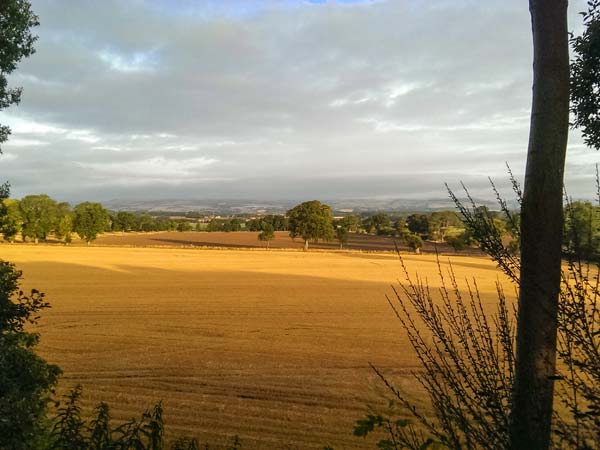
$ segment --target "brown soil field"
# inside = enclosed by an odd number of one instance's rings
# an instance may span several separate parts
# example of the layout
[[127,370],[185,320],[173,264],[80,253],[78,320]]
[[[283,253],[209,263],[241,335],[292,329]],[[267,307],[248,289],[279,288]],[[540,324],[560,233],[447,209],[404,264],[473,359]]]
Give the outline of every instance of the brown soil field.
[[[258,240],[258,232],[241,231],[243,232],[166,232],[144,233],[112,233],[100,235],[94,245],[141,246],[188,246],[234,248],[265,248],[265,243]],[[394,239],[389,237],[360,234],[350,234],[349,243],[343,247],[350,250],[373,251],[395,251]],[[303,249],[303,243],[301,239],[291,239],[286,231],[275,232],[275,237],[270,243],[270,249]],[[482,255],[478,249],[469,249],[458,253],[445,243],[437,243],[425,242],[422,253],[433,253],[437,250],[441,254],[457,254],[477,256]],[[310,245],[311,248],[333,250],[339,249],[339,245],[336,241],[315,243]],[[409,251],[407,247],[398,242],[400,250]]]
[[[401,328],[385,300],[401,271],[395,255],[342,252],[255,251],[202,249],[93,247],[1,244],[2,258],[13,262],[24,271],[24,287],[43,290],[52,305],[36,328],[41,334],[40,354],[63,369],[60,391],[82,384],[84,411],[101,401],[110,403],[115,420],[127,420],[162,399],[169,436],[185,434],[220,445],[236,434],[246,449],[322,449],[326,444],[338,449],[374,448],[363,440],[352,436],[353,423],[368,411],[368,405],[381,405],[387,392],[367,364],[373,363],[419,403],[420,393],[409,373],[419,367]],[[476,277],[485,304],[495,305],[495,282],[503,277],[492,263],[484,258],[454,257],[452,261],[458,279]],[[404,257],[409,270],[428,277],[431,286],[439,286],[435,257],[428,255],[409,255]]]

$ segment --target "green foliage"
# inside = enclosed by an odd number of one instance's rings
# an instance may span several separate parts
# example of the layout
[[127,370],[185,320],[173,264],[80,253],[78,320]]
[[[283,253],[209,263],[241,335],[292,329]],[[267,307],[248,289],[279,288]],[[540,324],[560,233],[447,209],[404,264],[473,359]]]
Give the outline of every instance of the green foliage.
[[79,386],[66,396],[66,401],[63,405],[59,405],[58,412],[50,437],[51,443],[50,450],[59,450],[63,449],[76,450],[87,450],[86,440],[83,434],[85,425],[81,417],[81,410],[77,402],[81,394],[81,387]]
[[423,241],[419,235],[414,233],[407,233],[409,234],[405,234],[403,238],[406,243],[410,249],[416,253],[420,253],[420,249],[421,249],[423,245]]
[[390,217],[386,213],[380,212],[364,219],[362,225],[367,233],[386,234],[386,232],[390,229],[391,221]]
[[356,215],[348,215],[337,221],[336,224],[344,227],[350,232],[355,233],[359,232],[360,228],[361,228],[362,222],[360,217]]
[[[163,411],[161,403],[156,404],[152,409],[143,413],[140,419],[132,419],[113,429],[111,425],[110,411],[107,404],[102,403],[96,407],[94,417],[87,423],[81,418],[81,410],[78,402],[81,395],[81,387],[79,386],[65,396],[65,403],[59,406],[57,414],[53,421],[54,425],[50,434],[50,446],[47,450],[164,450],[164,428]],[[179,447],[187,449],[195,447]]]
[[19,209],[23,222],[23,227],[22,231],[24,238],[31,238],[37,243],[39,239],[45,240],[47,236],[55,227],[57,219],[57,203],[48,196],[44,194],[38,195],[30,195],[23,197],[19,203]]
[[242,223],[239,219],[235,218],[229,219],[222,219],[212,218],[208,224],[206,231],[213,232],[217,232],[221,231],[226,232],[232,232],[241,231],[242,227]]
[[590,202],[569,202],[565,208],[565,218],[564,245],[569,252],[574,253],[586,260],[592,260],[597,259],[600,254],[600,207],[592,205]]
[[102,402],[94,409],[94,418],[92,418],[88,427],[89,433],[89,443],[90,450],[101,450],[108,449],[110,445],[112,437],[110,412],[108,404]]
[[73,214],[68,203],[59,203],[57,206],[57,221],[56,225],[55,234],[56,238],[67,244],[71,243],[72,240],[73,224],[74,219]]
[[292,238],[301,237],[305,242],[305,249],[308,249],[308,241],[331,240],[334,236],[332,211],[330,207],[316,200],[301,203],[287,212],[288,219],[289,233]]
[[37,323],[40,310],[50,307],[41,293],[33,289],[28,296],[18,289],[21,272],[17,271],[12,264],[0,260],[0,449],[29,450],[36,448],[44,436],[46,411],[52,389],[56,383],[60,371],[57,366],[51,365],[35,354],[34,349],[39,339],[37,334],[26,331],[26,325]]
[[573,51],[573,58],[570,65],[571,73],[570,81],[571,111],[574,119],[573,126],[580,129],[586,144],[594,149],[600,149],[600,0],[588,0],[588,11],[583,13],[584,29],[582,35],[570,38]]
[[249,231],[262,231],[265,225],[266,224],[270,225],[274,231],[286,231],[288,228],[288,221],[286,217],[282,215],[266,215],[266,216],[253,219],[247,221],[245,228]]
[[[32,34],[31,29],[39,25],[38,17],[32,12],[30,2],[25,0],[1,0],[0,5],[0,111],[14,104],[19,104],[21,93],[21,88],[9,88],[7,76],[14,71],[22,58],[30,56],[35,51],[33,45],[37,37]],[[0,125],[0,144],[4,143],[10,134],[10,127]]]
[[156,231],[156,223],[155,219],[151,216],[147,214],[144,214],[139,217],[138,226],[138,230],[143,232]]
[[139,230],[139,218],[135,214],[128,212],[120,211],[113,217],[112,222],[112,227],[113,231],[122,231],[126,232]]
[[261,231],[264,223],[267,222],[260,218],[256,218],[254,219],[248,220],[245,224],[245,229],[249,231]]
[[[195,438],[183,437],[178,438],[168,447],[165,441],[165,426],[162,403],[158,403],[152,408],[143,413],[140,418],[134,418],[115,427],[111,425],[110,407],[105,403],[101,403],[96,407],[92,418],[87,422],[81,418],[81,409],[78,403],[81,395],[81,387],[77,386],[74,390],[67,394],[63,403],[59,403],[57,414],[52,420],[53,425],[48,439],[49,445],[39,446],[39,450],[192,450],[200,450],[199,442]],[[234,436],[225,449],[230,450],[239,450],[243,447],[238,436]],[[206,450],[213,448],[206,444],[202,448]]]
[[19,207],[19,201],[12,199],[4,199],[3,202],[4,210],[4,214],[0,214],[0,231],[3,235],[4,239],[12,243],[19,232],[21,232],[23,223]]
[[274,231],[272,225],[268,223],[264,223],[262,231],[258,234],[258,239],[261,241],[266,242],[267,249],[269,246],[269,241],[270,241],[275,238]]
[[349,231],[347,227],[343,224],[337,224],[335,227],[335,233],[336,239],[340,244],[340,248],[341,248],[348,243],[349,237]]
[[89,244],[91,242],[96,239],[98,234],[102,233],[106,229],[109,218],[108,211],[99,203],[84,202],[76,206],[74,209],[73,230],[84,240]]
[[408,235],[409,231],[406,223],[406,219],[402,217],[395,219],[393,226],[394,231],[396,236],[400,238],[403,238],[407,233]]
[[206,231],[211,232],[216,232],[223,231],[223,221],[222,221],[218,219],[215,218],[211,219],[207,226]]
[[406,225],[410,232],[417,234],[423,237],[427,237],[430,232],[429,217],[425,214],[412,214],[406,218]]
[[182,232],[192,231],[194,229],[193,228],[192,224],[188,221],[184,221],[186,220],[182,221],[178,221],[177,224],[177,231]]
[[440,212],[434,212],[429,215],[428,222],[428,228],[429,238],[435,240],[444,240],[446,233],[449,228],[463,225],[458,215],[452,211],[442,211]]
[[464,249],[474,244],[475,241],[473,239],[470,230],[463,230],[457,234],[448,234],[444,236],[444,241],[450,245],[455,251],[459,251]]
[[232,219],[225,221],[223,225],[223,231],[228,232],[234,232],[241,231],[242,225],[241,221],[240,220],[236,218],[232,218]]

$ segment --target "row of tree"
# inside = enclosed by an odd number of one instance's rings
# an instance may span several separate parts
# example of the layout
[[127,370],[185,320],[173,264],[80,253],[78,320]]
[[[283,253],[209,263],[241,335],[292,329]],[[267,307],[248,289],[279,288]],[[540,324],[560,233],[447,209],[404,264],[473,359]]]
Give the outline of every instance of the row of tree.
[[73,233],[77,233],[81,239],[85,240],[88,244],[96,238],[98,234],[106,230],[110,225],[110,217],[107,210],[99,203],[85,202],[79,204],[72,209],[68,203],[59,203],[45,195],[30,195],[19,200],[7,199],[1,204],[2,214],[1,230],[5,239],[12,242],[20,232],[25,240],[31,240],[36,243],[40,240],[45,240],[49,234],[53,234],[58,239],[65,243],[71,243]]
[[142,214],[123,211],[115,213],[109,211],[109,228],[105,231],[126,232],[133,232],[140,231],[144,232],[165,231],[190,231],[194,229],[193,223],[186,219],[175,220],[161,215],[157,216],[150,215],[146,213]]
[[[64,243],[71,243],[73,232],[90,244],[99,234],[106,231],[128,232],[177,231],[190,231],[194,230],[234,232],[243,230],[260,231],[259,239],[267,243],[274,238],[274,231],[289,231],[293,238],[300,237],[305,240],[305,249],[312,242],[337,240],[342,248],[347,243],[351,233],[365,233],[395,237],[417,253],[425,240],[444,241],[458,251],[476,245],[476,240],[465,226],[459,216],[452,211],[413,214],[406,216],[394,216],[381,212],[368,216],[349,215],[335,220],[330,207],[316,200],[302,203],[293,208],[285,215],[268,215],[243,222],[240,218],[221,219],[213,218],[204,228],[186,219],[173,220],[168,217],[132,213],[123,211],[115,213],[106,210],[100,203],[84,202],[72,208],[68,203],[55,201],[46,195],[29,195],[20,200],[6,199],[1,206],[4,212],[0,227],[5,240],[13,241],[20,233],[24,240],[30,240],[36,243],[51,234]],[[588,202],[577,201],[569,203],[565,209],[565,227],[563,245],[565,249],[576,249],[578,254],[589,260],[597,260],[600,256],[600,208]],[[485,216],[493,220],[495,228],[508,242],[508,248],[516,254],[519,248],[518,231],[520,216],[515,213],[511,222],[500,213],[481,206],[474,211],[475,216]]]
[[6,241],[13,242],[20,233],[24,241],[30,240],[36,243],[47,239],[50,234],[57,239],[67,244],[71,242],[73,233],[77,234],[82,239],[89,243],[97,238],[99,234],[107,231],[128,232],[140,231],[144,232],[161,231],[190,231],[196,228],[189,220],[172,220],[167,217],[157,217],[146,214],[137,214],[123,211],[115,213],[107,210],[99,203],[86,202],[79,204],[73,208],[67,202],[58,202],[46,195],[27,195],[20,200],[14,199],[5,199],[0,206],[3,214],[0,224],[0,231]]

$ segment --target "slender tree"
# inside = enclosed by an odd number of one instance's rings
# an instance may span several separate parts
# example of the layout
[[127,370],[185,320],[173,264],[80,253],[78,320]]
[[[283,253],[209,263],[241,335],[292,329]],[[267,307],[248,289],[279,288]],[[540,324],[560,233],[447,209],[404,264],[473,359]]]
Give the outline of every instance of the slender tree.
[[63,242],[64,244],[68,244],[72,242],[73,222],[73,214],[69,204],[65,202],[57,204],[57,217],[55,233],[56,238]]
[[341,224],[337,224],[336,228],[335,229],[335,234],[336,238],[340,245],[340,249],[343,249],[343,246],[347,244],[349,239],[349,231],[347,227],[343,223]]
[[563,225],[563,210],[562,205],[563,179],[569,122],[569,65],[567,15],[567,0],[530,0],[529,4],[532,22],[534,59],[533,68],[533,92],[530,131],[521,218],[521,268],[518,313],[516,374],[513,392],[510,431],[511,449],[536,450],[547,449],[550,443],[556,352],[557,317],[561,264],[561,241]]
[[270,223],[266,222],[262,224],[262,230],[258,235],[258,239],[266,243],[266,248],[269,249],[269,244],[272,239],[274,239],[274,229],[273,227]]

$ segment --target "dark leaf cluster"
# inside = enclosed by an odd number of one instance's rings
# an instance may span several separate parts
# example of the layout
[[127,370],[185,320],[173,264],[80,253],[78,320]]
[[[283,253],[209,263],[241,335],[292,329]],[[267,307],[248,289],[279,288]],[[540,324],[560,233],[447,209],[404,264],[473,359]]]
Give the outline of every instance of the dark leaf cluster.
[[[21,88],[12,88],[8,86],[7,76],[15,70],[22,58],[27,57],[34,53],[34,43],[37,38],[30,30],[39,25],[38,17],[33,13],[29,0],[1,0],[0,5],[0,110],[4,109],[11,105],[16,104],[20,101]],[[0,125],[0,144],[6,141],[10,133],[9,127]]]

